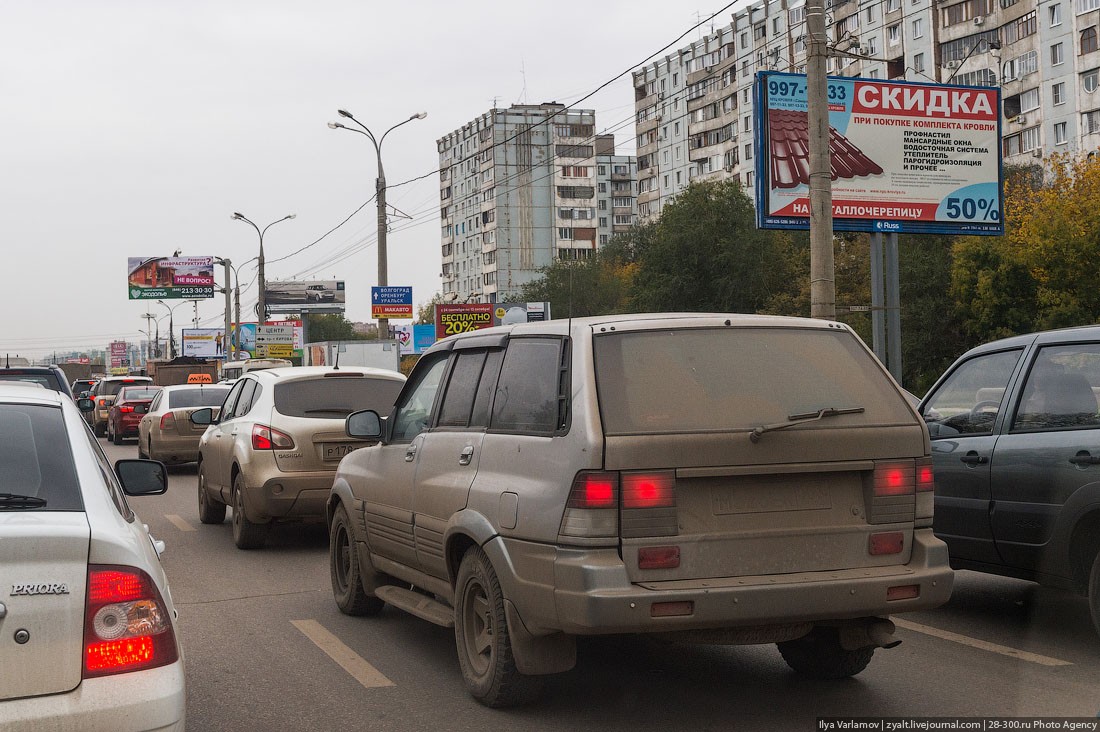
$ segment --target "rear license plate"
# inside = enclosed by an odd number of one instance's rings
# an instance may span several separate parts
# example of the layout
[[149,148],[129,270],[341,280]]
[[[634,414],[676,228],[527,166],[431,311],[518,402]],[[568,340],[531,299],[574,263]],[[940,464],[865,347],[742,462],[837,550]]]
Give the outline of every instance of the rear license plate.
[[363,446],[352,444],[331,444],[325,443],[322,445],[323,459],[328,460],[333,460],[338,459]]

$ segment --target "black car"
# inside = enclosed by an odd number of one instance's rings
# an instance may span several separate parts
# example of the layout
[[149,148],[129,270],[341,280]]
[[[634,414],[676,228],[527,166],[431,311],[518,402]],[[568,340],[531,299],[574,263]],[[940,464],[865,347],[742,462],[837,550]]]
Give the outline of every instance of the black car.
[[54,364],[40,366],[10,366],[0,367],[0,381],[17,381],[35,383],[47,389],[59,392],[73,399],[73,393],[66,375],[60,367]]
[[1005,575],[1078,592],[1088,597],[1094,624],[1100,633],[1100,327],[1091,326],[1017,336],[979,346],[960,357],[922,401],[920,410],[929,428],[935,475],[934,533],[948,544],[952,567]]

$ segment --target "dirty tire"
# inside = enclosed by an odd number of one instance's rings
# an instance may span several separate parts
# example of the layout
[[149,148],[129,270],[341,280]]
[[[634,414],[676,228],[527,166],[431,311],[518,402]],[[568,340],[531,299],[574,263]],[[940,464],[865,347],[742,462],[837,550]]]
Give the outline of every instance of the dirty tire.
[[202,463],[200,462],[197,469],[198,475],[197,479],[198,497],[198,511],[200,522],[204,524],[220,524],[224,522],[227,508],[225,504],[215,500],[211,497],[206,489],[206,483]]
[[124,439],[121,435],[114,431],[110,431],[110,436],[111,442],[115,445],[123,445]]
[[101,438],[106,436],[106,423],[96,423],[93,427],[93,431],[96,437],[100,437]]
[[141,439],[139,433],[138,442],[138,459],[148,459],[149,455],[147,451],[142,447]]
[[270,524],[260,524],[251,522],[245,515],[243,504],[243,479],[239,472],[233,481],[233,509],[232,522],[234,542],[239,549],[245,550],[262,548],[269,532]]
[[1088,591],[1089,607],[1092,620],[1097,633],[1100,634],[1100,550],[1094,558],[1089,578]]
[[858,674],[867,667],[875,650],[873,646],[850,651],[841,647],[837,628],[817,627],[810,634],[797,640],[782,642],[777,644],[779,650],[786,663],[796,672],[813,678],[833,680],[845,678]]
[[[330,528],[329,552],[330,556],[330,576],[334,600],[342,613],[353,616],[365,616],[379,614],[385,603],[381,599],[365,591],[363,582],[364,576],[373,579],[378,573],[371,567],[361,567],[356,549],[355,534],[344,506],[341,502],[336,508]],[[381,584],[372,581],[372,585]]]
[[497,576],[487,556],[481,548],[475,546],[468,550],[462,560],[458,573],[455,594],[455,634],[459,661],[466,686],[475,699],[486,706],[497,708],[519,705],[531,701],[537,697],[541,688],[541,677],[522,675],[516,668],[506,621],[503,596]]

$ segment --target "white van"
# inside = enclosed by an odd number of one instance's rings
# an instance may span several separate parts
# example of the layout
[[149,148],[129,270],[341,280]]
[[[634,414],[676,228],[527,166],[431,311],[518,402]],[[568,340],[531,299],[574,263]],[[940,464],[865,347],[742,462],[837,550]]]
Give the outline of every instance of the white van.
[[249,358],[242,360],[227,362],[222,366],[221,377],[222,382],[235,380],[250,371],[293,366],[290,360],[279,358]]

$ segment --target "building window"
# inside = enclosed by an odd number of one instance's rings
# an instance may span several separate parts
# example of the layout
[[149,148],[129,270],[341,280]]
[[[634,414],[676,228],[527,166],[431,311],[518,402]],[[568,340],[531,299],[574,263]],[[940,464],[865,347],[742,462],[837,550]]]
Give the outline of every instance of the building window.
[[1085,54],[1098,51],[1098,41],[1097,26],[1092,26],[1081,31],[1080,38],[1080,53]]
[[1062,43],[1057,43],[1050,46],[1051,58],[1051,65],[1061,65],[1064,61],[1064,48]]
[[607,226],[607,218],[605,217],[599,217],[598,222],[598,226],[601,228],[606,228]]
[[901,5],[900,0],[886,0],[886,7],[885,12],[888,13],[893,12],[899,10]]
[[1100,8],[1100,0],[1076,0],[1076,12],[1078,15]]
[[1086,135],[1087,134],[1091,134],[1100,133],[1100,110],[1095,110],[1093,111],[1087,112],[1082,115],[1082,127]]
[[558,235],[559,239],[564,240],[573,240],[573,232],[572,228],[566,227],[558,227]]
[[744,146],[744,160],[751,160],[753,156],[753,145],[750,143]]
[[1063,82],[1059,82],[1052,85],[1051,89],[1052,93],[1052,101],[1053,105],[1060,105],[1066,103],[1065,92],[1065,86]]
[[914,70],[918,73],[923,73],[925,70],[925,62],[923,53],[918,53],[913,55],[913,66]]
[[901,38],[900,23],[887,27],[888,44],[892,45],[900,42]]
[[1054,125],[1054,129],[1055,145],[1062,145],[1067,143],[1067,122],[1059,122]]
[[919,18],[912,21],[912,36],[915,40],[923,37],[923,26],[922,19]]
[[1048,8],[1048,12],[1049,26],[1054,27],[1059,26],[1062,22],[1060,8],[1061,8],[1060,4],[1054,4]]
[[1100,80],[1100,69],[1093,69],[1082,74],[1082,82],[1083,88],[1086,92],[1091,93],[1097,89],[1098,83]]

